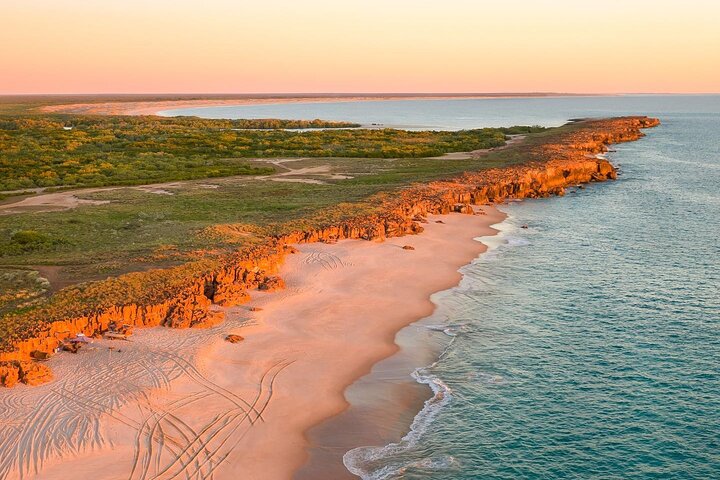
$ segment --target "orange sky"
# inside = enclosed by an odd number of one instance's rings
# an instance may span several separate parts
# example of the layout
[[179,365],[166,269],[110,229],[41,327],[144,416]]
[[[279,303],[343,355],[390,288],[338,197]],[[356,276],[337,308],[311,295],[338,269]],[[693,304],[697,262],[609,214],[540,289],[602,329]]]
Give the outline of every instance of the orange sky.
[[0,93],[269,92],[498,92],[543,91],[566,92],[720,92],[720,0],[492,0],[82,0],[2,0],[0,23]]

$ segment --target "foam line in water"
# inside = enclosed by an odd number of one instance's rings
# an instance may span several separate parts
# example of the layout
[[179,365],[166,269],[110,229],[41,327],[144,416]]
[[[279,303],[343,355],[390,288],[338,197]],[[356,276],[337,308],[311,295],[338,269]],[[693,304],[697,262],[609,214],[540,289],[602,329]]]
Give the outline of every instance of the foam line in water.
[[[418,383],[429,385],[434,395],[425,402],[423,408],[415,417],[408,432],[399,442],[381,446],[370,446],[358,447],[347,452],[343,457],[343,463],[349,471],[365,480],[384,480],[402,475],[410,467],[415,467],[434,470],[449,468],[456,462],[453,457],[427,458],[420,461],[403,462],[402,460],[388,462],[388,460],[411,450],[417,445],[427,430],[445,406],[451,402],[453,395],[451,388],[439,377],[431,373],[434,367],[445,357],[452,347],[457,337],[457,325],[429,325],[430,329],[441,331],[453,338],[434,363],[428,366],[416,368],[411,375]],[[507,243],[503,237],[516,228],[506,220],[492,227],[500,231],[497,235],[477,238],[489,248],[481,257]]]
[[[409,465],[390,463],[375,469],[375,463],[410,450],[417,444],[424,433],[435,419],[443,407],[452,400],[452,389],[438,377],[430,373],[431,369],[438,363],[436,362],[428,367],[417,368],[411,375],[419,383],[428,385],[433,390],[433,396],[425,402],[423,408],[413,421],[409,432],[399,442],[380,447],[358,447],[346,453],[343,458],[343,463],[350,472],[366,480],[384,480],[403,473]],[[438,467],[441,463],[435,462],[430,462]]]

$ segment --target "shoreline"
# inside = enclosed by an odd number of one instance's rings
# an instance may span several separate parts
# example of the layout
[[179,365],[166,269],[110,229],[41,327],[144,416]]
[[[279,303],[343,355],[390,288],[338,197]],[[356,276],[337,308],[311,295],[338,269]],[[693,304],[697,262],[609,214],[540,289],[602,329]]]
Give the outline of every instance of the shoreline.
[[312,480],[318,478],[330,478],[337,480],[358,478],[360,471],[365,473],[361,461],[368,454],[377,462],[377,455],[389,448],[393,450],[402,449],[418,439],[442,406],[447,392],[443,383],[424,373],[451,347],[456,335],[457,326],[445,323],[442,300],[462,285],[466,268],[499,245],[509,215],[499,209],[500,217],[498,223],[490,225],[490,235],[475,236],[474,240],[482,244],[484,249],[457,270],[461,277],[454,285],[431,294],[429,298],[434,307],[431,313],[404,326],[395,333],[394,341],[398,348],[395,353],[375,363],[367,374],[357,379],[345,389],[344,394],[348,404],[345,410],[309,428],[305,435],[310,445],[308,461],[292,475],[295,480]]
[[169,116],[164,114],[168,111],[190,108],[206,108],[228,106],[234,106],[321,103],[347,103],[369,101],[435,100],[494,99],[573,97],[594,96],[600,96],[589,94],[533,94],[529,93],[516,95],[506,94],[490,95],[486,94],[470,95],[403,95],[311,96],[261,98],[209,99],[134,101],[119,102],[115,101],[96,103],[79,103],[52,105],[38,108],[41,113],[49,113],[97,115],[128,115],[132,116],[147,115]]
[[[406,381],[425,390],[418,407],[408,410],[414,414],[394,437],[388,437],[384,441],[366,442],[358,447],[358,442],[342,456],[342,465],[349,474],[347,478],[380,478],[393,477],[402,473],[404,467],[393,466],[388,460],[418,447],[419,443],[434,423],[436,418],[452,400],[454,393],[441,377],[431,371],[448,353],[459,335],[463,335],[465,323],[448,323],[448,313],[452,313],[452,307],[446,302],[462,291],[465,277],[472,265],[506,242],[505,238],[509,230],[509,214],[502,212],[505,216],[500,223],[492,225],[494,231],[492,235],[475,238],[486,246],[485,250],[470,262],[459,269],[462,278],[457,285],[433,294],[431,299],[437,307],[432,314],[401,329],[396,336],[400,351],[375,365],[373,372],[351,386],[367,388],[384,381],[385,372],[375,372],[375,368],[381,370],[388,367],[392,370],[392,361],[399,357],[409,357],[400,360],[400,365],[405,367]],[[371,407],[381,412],[391,407],[385,399],[381,402],[377,402]],[[368,419],[360,417],[356,420],[373,422],[373,416],[383,416],[371,411]],[[424,357],[416,354],[418,349],[424,349]],[[335,419],[329,419],[325,424],[332,424]],[[375,423],[375,428],[383,428]],[[353,403],[349,410],[355,408]],[[301,480],[305,478],[295,476]]]
[[[614,166],[591,155],[607,150],[607,145],[642,138],[640,129],[657,125],[658,121],[638,116],[586,123],[582,129],[530,152],[544,162],[467,174],[457,179],[413,186],[392,199],[384,199],[380,213],[354,218],[343,223],[288,234],[256,249],[244,252],[214,272],[201,271],[186,288],[160,303],[131,304],[48,324],[48,329],[16,344],[16,350],[4,355],[23,369],[22,359],[33,349],[54,347],[57,333],[82,332],[89,336],[107,329],[108,320],[121,317],[139,326],[182,326],[187,319],[205,327],[182,331],[158,328],[142,329],[132,343],[112,346],[104,341],[78,355],[59,355],[40,367],[58,372],[57,380],[39,386],[0,391],[0,429],[6,439],[0,445],[0,477],[42,469],[41,478],[61,478],[70,462],[82,463],[83,473],[106,472],[114,478],[127,475],[124,462],[132,458],[131,474],[174,477],[190,469],[192,474],[210,475],[216,470],[222,474],[286,478],[305,462],[307,440],[304,431],[348,406],[341,392],[357,378],[367,373],[375,362],[396,352],[395,333],[402,327],[428,315],[436,308],[429,298],[432,293],[453,287],[462,276],[457,270],[486,249],[473,238],[492,233],[500,214],[488,203],[563,194],[566,186],[615,178]],[[268,289],[280,263],[288,288],[271,295],[253,289]],[[221,340],[229,333],[240,333],[248,339],[237,346]],[[474,205],[486,205],[489,215],[471,215]],[[218,308],[245,302],[250,298],[245,290],[254,290],[250,306]],[[155,273],[177,275],[173,270]]]
[[[644,135],[640,130],[660,124],[657,120],[645,117],[623,117],[613,119],[584,122],[579,130],[560,135],[558,139],[527,149],[525,164],[466,173],[453,179],[413,185],[392,198],[378,193],[359,205],[373,208],[370,214],[347,215],[339,206],[325,213],[340,214],[340,222],[321,221],[299,229],[290,224],[282,234],[267,237],[260,245],[247,247],[221,259],[191,262],[177,267],[123,275],[93,284],[92,295],[73,289],[60,290],[47,305],[22,315],[11,316],[4,319],[27,326],[15,334],[16,338],[6,342],[0,356],[4,370],[4,385],[11,386],[18,382],[35,384],[52,374],[47,366],[28,362],[40,355],[51,355],[62,339],[80,333],[91,336],[107,332],[110,322],[119,320],[134,326],[209,327],[223,320],[224,312],[214,307],[240,305],[250,300],[249,291],[282,288],[282,280],[275,276],[277,268],[293,249],[289,244],[331,242],[346,238],[377,240],[417,233],[423,230],[422,223],[427,214],[470,213],[473,205],[498,203],[510,198],[533,198],[564,194],[565,188],[572,185],[616,178],[616,170],[608,161],[596,158],[595,154],[606,151],[609,144],[636,140]],[[125,294],[120,299],[114,292],[120,287]]]
[[437,394],[429,383],[417,375],[427,366],[434,363],[452,343],[453,335],[439,317],[443,313],[439,308],[442,297],[460,285],[464,276],[463,270],[490,249],[488,240],[502,232],[501,227],[508,215],[492,206],[495,211],[489,219],[498,221],[482,228],[482,233],[472,239],[480,245],[478,253],[457,269],[458,279],[452,284],[448,283],[448,287],[431,293],[427,299],[433,304],[430,313],[399,328],[392,338],[398,349],[392,354],[374,363],[368,373],[358,378],[343,391],[348,406],[342,411],[309,428],[305,433],[309,446],[309,459],[294,473],[293,478],[298,480],[327,479],[337,480],[358,478],[347,468],[346,457],[351,450],[368,448],[382,449],[389,444],[398,444],[411,434],[418,418],[434,400]]
[[[171,465],[165,474],[194,471],[217,474],[219,478],[289,478],[308,460],[306,431],[349,407],[343,392],[358,379],[371,371],[373,365],[399,351],[394,339],[399,330],[431,314],[436,309],[429,296],[455,286],[462,277],[458,270],[487,249],[475,238],[496,233],[492,227],[506,216],[493,207],[482,207],[486,215],[430,215],[423,234],[388,239],[381,243],[347,239],[334,244],[301,244],[299,254],[291,256],[280,269],[288,285],[284,291],[256,296],[250,305],[263,310],[250,313],[247,306],[227,308],[228,321],[210,329],[181,332],[156,328],[140,332],[137,341],[109,352],[107,342],[98,342],[99,349],[51,359],[60,379],[35,388],[1,389],[0,406],[22,398],[21,405],[36,397],[54,405],[54,417],[92,419],[98,426],[90,433],[102,440],[90,448],[72,452],[61,449],[46,459],[37,458],[38,479],[61,479],[69,466],[83,463],[79,472],[94,476],[99,470],[113,478],[128,475],[135,457],[135,471],[163,473],[157,465]],[[162,384],[124,392],[125,398],[97,390],[79,390],[67,381],[78,361],[84,363],[83,375],[90,384],[100,383],[108,373],[101,359],[106,355],[119,357],[133,355],[133,362],[146,362],[151,375],[168,378]],[[192,348],[192,365],[173,360],[164,374],[152,358],[173,356],[172,344],[182,335],[182,348]],[[172,429],[187,430],[188,447],[174,452],[170,443]],[[113,383],[128,384],[136,373],[114,369]],[[222,340],[226,333],[238,333],[246,339],[236,346]],[[158,431],[167,432],[168,440],[152,449]],[[64,434],[44,424],[43,431],[50,436]],[[22,413],[0,408],[3,417]],[[118,406],[98,411],[97,404]],[[198,412],[196,399],[202,397],[202,409]],[[31,431],[40,426],[32,423],[25,425]],[[414,245],[415,250],[401,249],[403,245]],[[53,437],[42,440],[53,445]]]

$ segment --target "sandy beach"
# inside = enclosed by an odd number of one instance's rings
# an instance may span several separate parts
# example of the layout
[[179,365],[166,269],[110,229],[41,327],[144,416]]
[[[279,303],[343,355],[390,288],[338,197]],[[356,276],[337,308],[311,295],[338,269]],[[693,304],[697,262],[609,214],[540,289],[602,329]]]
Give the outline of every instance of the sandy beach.
[[[410,99],[416,99],[420,97],[398,97],[386,96],[382,97],[364,96],[342,96],[330,97],[303,97],[261,98],[215,99],[143,101],[83,103],[42,107],[43,112],[52,113],[92,114],[103,115],[154,115],[168,110],[203,107],[280,104],[307,103],[342,102],[368,101]],[[444,97],[430,97],[429,99]],[[471,98],[483,98],[481,97],[467,97]]]
[[[430,314],[434,308],[429,295],[456,285],[461,278],[457,270],[486,249],[475,237],[494,234],[492,227],[505,216],[493,207],[483,207],[484,215],[429,216],[423,234],[389,239],[383,243],[349,240],[333,244],[301,244],[297,254],[289,256],[280,273],[288,288],[276,293],[255,293],[251,304],[227,309],[227,321],[211,329],[182,331],[160,328],[140,330],[130,342],[97,341],[76,355],[62,353],[49,361],[57,380],[41,386],[0,390],[0,478],[66,479],[70,469],[75,476],[98,478],[209,478],[288,479],[308,461],[307,430],[349,407],[343,392],[350,384],[370,371],[373,364],[396,353],[395,334],[403,327]],[[235,345],[223,339],[230,332],[245,337]]]
[[324,103],[372,101],[409,100],[475,99],[522,98],[568,96],[578,96],[578,94],[552,93],[518,93],[514,94],[474,94],[398,95],[388,94],[346,95],[331,95],[265,96],[254,98],[252,96],[222,99],[217,98],[170,100],[116,101],[51,105],[39,108],[44,113],[81,114],[90,115],[155,115],[168,110],[203,107],[281,104],[304,103]]

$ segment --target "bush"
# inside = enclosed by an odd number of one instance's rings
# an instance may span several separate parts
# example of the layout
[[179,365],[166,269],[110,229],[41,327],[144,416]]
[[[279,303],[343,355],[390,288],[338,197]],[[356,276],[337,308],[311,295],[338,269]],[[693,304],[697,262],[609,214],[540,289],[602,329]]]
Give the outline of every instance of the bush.
[[[238,157],[323,157],[416,158],[502,146],[508,134],[534,132],[538,127],[487,128],[454,132],[434,131],[409,131],[390,129],[341,129],[355,124],[318,121],[254,120],[214,120],[197,118],[56,116],[13,117],[0,123],[0,191],[35,187],[124,185],[236,175],[270,175],[274,170],[266,165],[258,165]],[[291,128],[317,128],[331,128],[304,132],[285,130]],[[74,129],[68,132],[62,128],[73,123]]]
[[60,243],[48,235],[34,230],[20,230],[13,232],[10,236],[8,243],[0,242],[0,256],[9,255],[16,255],[35,251],[51,249]]

